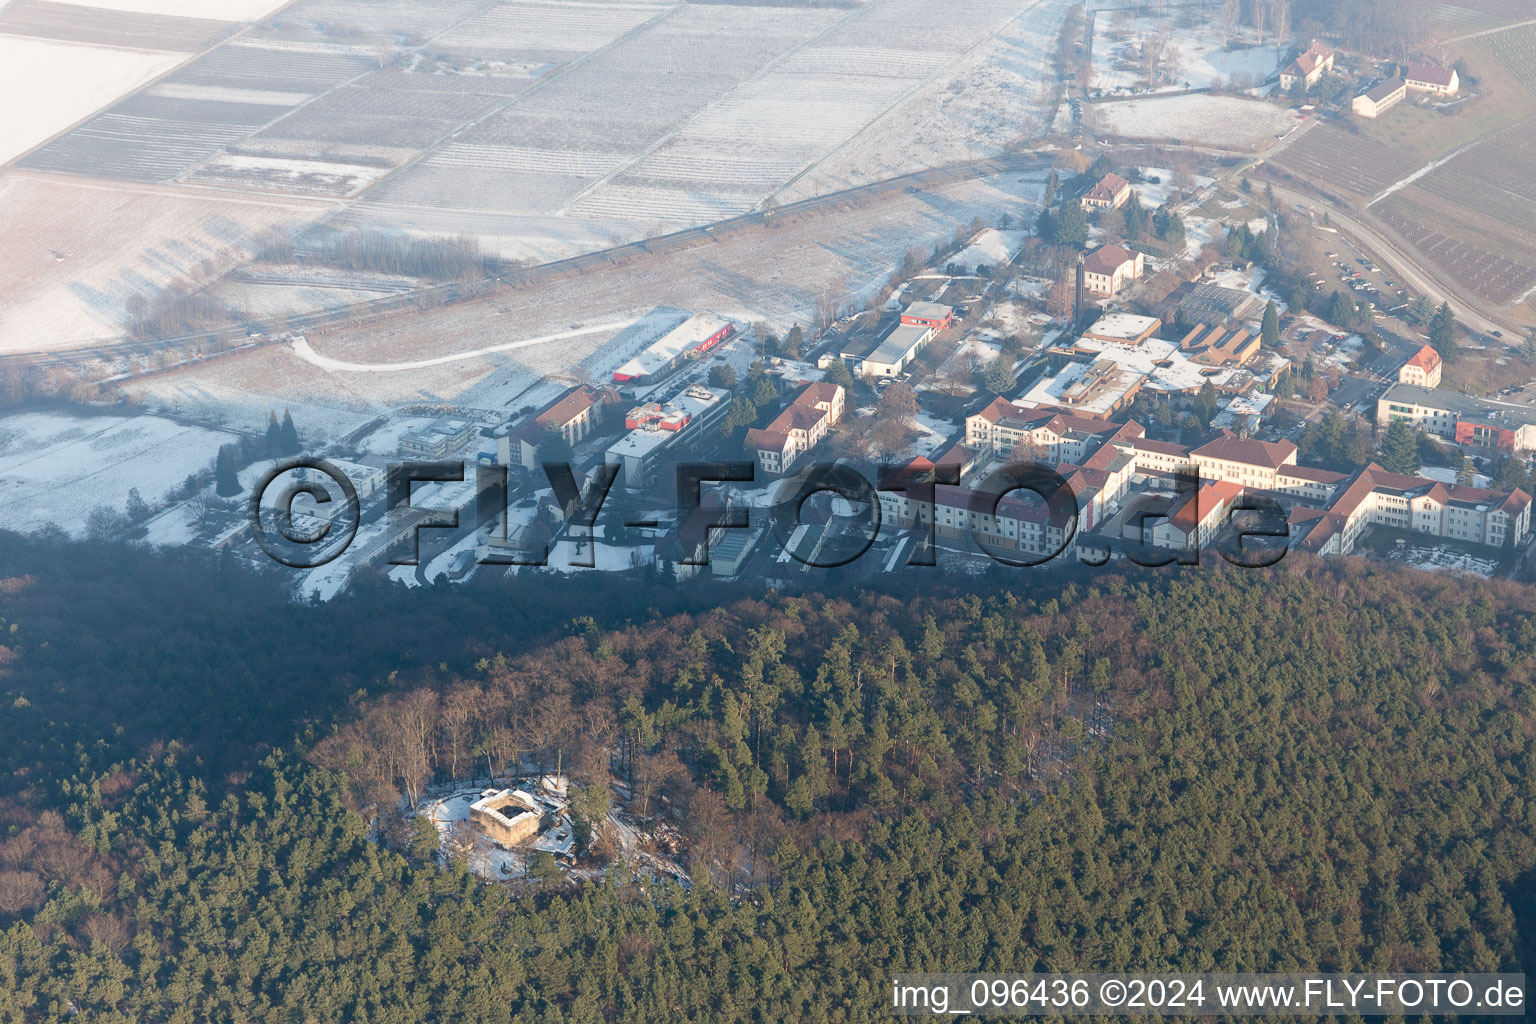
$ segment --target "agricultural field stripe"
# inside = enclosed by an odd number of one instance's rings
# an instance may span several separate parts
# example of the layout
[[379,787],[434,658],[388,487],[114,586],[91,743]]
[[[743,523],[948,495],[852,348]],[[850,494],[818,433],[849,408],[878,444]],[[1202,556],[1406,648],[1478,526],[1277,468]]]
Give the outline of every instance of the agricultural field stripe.
[[379,364],[352,363],[323,356],[314,351],[305,336],[297,335],[293,338],[293,349],[300,358],[316,366],[329,371],[364,372],[395,372],[427,368],[479,357],[602,332],[616,332],[630,326],[631,320],[622,320],[609,323],[589,326],[552,334],[429,359],[395,363]]

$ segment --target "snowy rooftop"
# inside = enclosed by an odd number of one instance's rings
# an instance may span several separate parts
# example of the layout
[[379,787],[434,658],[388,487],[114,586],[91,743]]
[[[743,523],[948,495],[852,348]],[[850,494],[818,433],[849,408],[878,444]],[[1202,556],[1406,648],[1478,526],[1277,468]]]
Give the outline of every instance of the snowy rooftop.
[[1098,359],[1109,359],[1122,366],[1147,375],[1146,386],[1158,391],[1175,392],[1197,390],[1207,381],[1218,387],[1230,385],[1246,376],[1244,371],[1233,368],[1213,368],[1192,362],[1174,343],[1152,337],[1137,347],[1084,337],[1076,344],[1078,349],[1096,353]]
[[1114,312],[1099,317],[1088,329],[1087,333],[1099,338],[1129,340],[1139,338],[1161,326],[1161,321],[1156,318],[1121,312]]
[[1014,404],[1026,409],[1052,407],[1090,415],[1105,416],[1112,412],[1128,393],[1145,379],[1146,371],[1101,358],[1091,363],[1078,362],[1068,363],[1055,374],[1041,379]]
[[680,356],[701,344],[726,327],[731,326],[731,322],[711,314],[698,313],[664,335],[618,369],[616,375],[622,377],[639,377],[652,375],[664,369]]
[[[725,395],[699,385],[691,385],[663,404],[664,419],[674,420],[686,417],[689,425],[703,413],[723,400]],[[642,457],[687,431],[688,427],[676,431],[664,430],[652,425],[632,430],[607,449],[608,454],[616,458],[631,457]]]

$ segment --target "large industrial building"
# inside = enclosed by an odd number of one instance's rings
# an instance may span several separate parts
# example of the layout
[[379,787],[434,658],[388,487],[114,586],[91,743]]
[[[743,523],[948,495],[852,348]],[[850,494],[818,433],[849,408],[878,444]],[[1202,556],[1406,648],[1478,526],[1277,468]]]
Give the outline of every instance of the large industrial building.
[[729,406],[725,394],[697,385],[690,385],[666,401],[645,403],[630,410],[625,419],[629,432],[607,449],[607,463],[622,466],[624,486],[632,490],[641,489],[664,464],[664,460],[675,450],[682,439],[691,439],[723,417]]
[[733,336],[737,329],[734,323],[711,314],[699,313],[672,329],[614,372],[614,382],[622,384],[647,384],[659,381],[687,360],[697,358]]
[[1514,452],[1536,450],[1536,409],[1526,406],[1481,399],[1450,391],[1400,383],[1392,385],[1378,400],[1377,425],[1384,428],[1395,420],[1404,420],[1426,432],[1459,444]]

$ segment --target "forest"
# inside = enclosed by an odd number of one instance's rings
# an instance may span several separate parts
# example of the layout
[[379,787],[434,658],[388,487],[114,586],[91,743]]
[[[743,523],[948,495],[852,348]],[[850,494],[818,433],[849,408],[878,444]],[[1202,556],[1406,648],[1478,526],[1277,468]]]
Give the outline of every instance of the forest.
[[[881,1019],[889,973],[910,970],[1530,970],[1536,931],[1535,635],[1529,587],[1297,556],[1266,572],[1214,567],[1072,577],[935,578],[905,590],[783,594],[742,589],[675,590],[628,580],[593,601],[592,585],[555,581],[520,590],[374,588],[325,606],[286,605],[271,582],[228,563],[156,560],[138,552],[5,537],[0,567],[0,1022],[82,1021],[780,1021]],[[623,781],[634,812],[671,818],[686,837],[691,889],[612,865],[599,879],[579,883],[554,873],[505,884],[480,881],[401,816],[431,784],[527,759],[558,760],[578,779]]]

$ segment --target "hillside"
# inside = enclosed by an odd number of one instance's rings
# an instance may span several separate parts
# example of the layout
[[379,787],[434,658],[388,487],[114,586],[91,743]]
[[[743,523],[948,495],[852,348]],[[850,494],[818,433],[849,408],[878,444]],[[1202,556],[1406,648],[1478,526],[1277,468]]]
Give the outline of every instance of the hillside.
[[[323,612],[331,640],[375,636],[362,678],[374,695],[323,701],[251,724],[245,765],[212,773],[195,734],[170,747],[147,742],[155,725],[143,719],[131,759],[31,744],[33,783],[0,805],[0,1022],[53,1020],[75,1006],[81,1020],[877,1020],[888,972],[899,969],[1515,970],[1531,964],[1536,846],[1531,592],[1525,588],[1297,559],[1272,572],[1144,573],[1034,593],[754,596],[711,591],[726,604],[604,622],[572,616],[515,649],[463,657],[466,640],[443,638],[430,669],[380,635],[429,603],[389,592]],[[389,768],[401,707],[414,706],[427,782],[447,777],[465,697],[478,728],[518,720],[526,753],[601,772],[601,750],[619,779],[638,780],[674,754],[680,767],[655,784],[688,838],[692,891],[611,870],[604,881],[479,882],[385,812],[372,833],[362,812],[391,806],[410,780]],[[50,730],[27,714],[59,684],[43,644],[65,626],[43,614],[50,591],[77,595],[68,629],[192,687],[213,644],[115,634],[103,601],[45,569],[3,589],[0,726],[9,738]],[[273,700],[300,706],[303,690],[281,685],[315,666],[300,659],[271,675]],[[266,639],[256,630],[226,634],[215,662],[249,657]],[[232,581],[186,565],[185,596]],[[327,740],[291,747],[299,719]],[[488,624],[508,599],[480,593]],[[263,732],[290,752],[258,757]],[[127,713],[107,694],[100,721]]]

